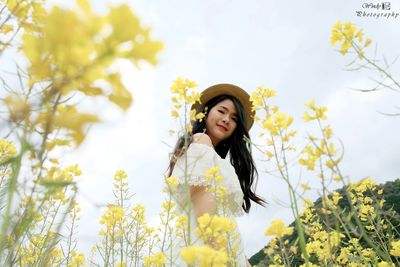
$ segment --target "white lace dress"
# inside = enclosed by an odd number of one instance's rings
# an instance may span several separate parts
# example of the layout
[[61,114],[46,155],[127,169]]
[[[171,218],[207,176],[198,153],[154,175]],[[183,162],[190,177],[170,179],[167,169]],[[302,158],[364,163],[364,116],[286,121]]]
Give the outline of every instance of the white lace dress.
[[[177,205],[178,211],[184,214],[190,213],[191,237],[191,246],[201,246],[205,244],[197,237],[194,230],[197,226],[197,222],[192,208],[190,208],[191,202],[190,196],[188,192],[188,185],[195,185],[208,186],[212,184],[205,178],[206,171],[216,166],[220,166],[220,174],[223,178],[220,184],[228,190],[227,203],[224,216],[229,218],[231,221],[235,221],[235,217],[243,215],[242,205],[243,201],[243,193],[240,186],[238,178],[233,167],[230,163],[228,158],[222,159],[211,146],[203,144],[191,143],[186,153],[186,160],[184,155],[179,158],[175,165],[171,176],[176,176],[179,180],[179,184],[172,195]],[[236,226],[236,233],[239,237],[236,241],[238,245],[237,259],[235,259],[236,264],[233,266],[246,267],[246,260],[242,242],[239,231]],[[180,249],[186,245],[182,242],[178,242],[173,249],[177,266],[186,266],[180,259],[179,254]]]

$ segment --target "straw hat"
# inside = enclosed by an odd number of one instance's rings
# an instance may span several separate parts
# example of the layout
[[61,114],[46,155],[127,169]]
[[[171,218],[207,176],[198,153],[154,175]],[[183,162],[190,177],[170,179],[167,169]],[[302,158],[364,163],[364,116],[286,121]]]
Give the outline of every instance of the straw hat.
[[217,84],[209,87],[202,92],[200,98],[201,104],[197,102],[192,105],[191,109],[195,109],[197,112],[201,112],[204,104],[208,102],[211,99],[217,96],[222,95],[229,95],[235,97],[242,105],[244,109],[245,115],[247,122],[247,130],[251,130],[249,129],[253,126],[255,112],[251,110],[252,105],[250,101],[250,97],[248,93],[244,90],[236,85],[225,83],[220,83],[222,84]]

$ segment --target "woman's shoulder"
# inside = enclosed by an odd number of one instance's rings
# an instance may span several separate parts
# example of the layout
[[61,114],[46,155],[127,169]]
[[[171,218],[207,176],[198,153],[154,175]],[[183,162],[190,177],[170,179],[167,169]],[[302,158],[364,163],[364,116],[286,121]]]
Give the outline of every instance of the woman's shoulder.
[[198,144],[202,144],[207,145],[211,147],[213,147],[212,142],[210,138],[207,134],[203,133],[197,133],[193,135],[193,143]]

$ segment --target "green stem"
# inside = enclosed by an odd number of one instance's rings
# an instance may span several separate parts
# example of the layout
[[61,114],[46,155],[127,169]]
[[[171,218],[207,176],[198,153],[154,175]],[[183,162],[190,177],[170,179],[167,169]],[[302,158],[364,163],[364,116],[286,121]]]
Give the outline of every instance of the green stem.
[[[309,266],[309,258],[308,254],[306,250],[306,245],[304,231],[304,227],[299,217],[299,210],[297,201],[296,196],[296,192],[290,182],[289,177],[289,173],[287,167],[287,163],[285,149],[282,149],[283,165],[285,169],[285,173],[281,166],[280,161],[277,155],[277,150],[275,141],[273,135],[271,135],[274,151],[275,159],[277,163],[279,172],[280,172],[281,176],[288,186],[292,212],[295,219],[296,227],[298,234],[300,246],[307,266]],[[281,141],[282,139],[282,132],[280,132]],[[283,148],[283,141],[282,146]]]
[[14,194],[16,190],[17,182],[21,167],[22,158],[27,150],[27,145],[23,138],[21,146],[21,152],[14,159],[11,163],[11,169],[12,171],[8,187],[7,197],[6,210],[4,214],[3,221],[1,229],[0,238],[0,262],[2,262],[2,257],[3,253],[1,253],[6,246],[7,240],[8,230],[10,225],[11,219],[11,209],[12,207]]

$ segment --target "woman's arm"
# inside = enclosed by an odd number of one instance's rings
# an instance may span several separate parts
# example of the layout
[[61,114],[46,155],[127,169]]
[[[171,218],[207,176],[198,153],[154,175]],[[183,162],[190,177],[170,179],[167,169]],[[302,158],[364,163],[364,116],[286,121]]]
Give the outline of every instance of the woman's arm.
[[[206,186],[190,186],[190,193],[194,212],[196,219],[201,216],[205,213],[213,214],[216,208],[216,204],[213,196],[211,192],[208,192]],[[208,135],[203,133],[196,133],[193,137],[193,143],[205,144],[212,147],[212,142]]]
[[246,256],[246,267],[252,267],[247,258]]
[[207,187],[205,186],[191,186],[190,188],[190,192],[192,203],[193,209],[196,219],[200,217],[204,214],[207,213],[212,214],[214,213],[216,208],[216,204],[213,196],[212,193],[207,191]]

